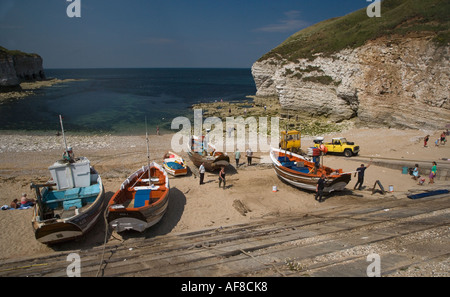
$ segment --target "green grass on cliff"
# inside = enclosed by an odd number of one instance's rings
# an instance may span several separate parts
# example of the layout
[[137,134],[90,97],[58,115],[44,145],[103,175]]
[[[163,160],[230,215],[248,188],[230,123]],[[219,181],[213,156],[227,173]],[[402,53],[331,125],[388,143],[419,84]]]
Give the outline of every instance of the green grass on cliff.
[[450,41],[450,0],[383,0],[381,4],[381,17],[368,18],[365,8],[341,17],[327,20],[297,32],[276,48],[261,57],[260,61],[270,58],[285,59],[292,61],[302,58],[312,59],[316,53],[321,53],[328,56],[346,48],[356,48],[371,40],[384,36],[396,34],[402,36],[414,33],[426,33],[434,35],[434,41],[439,45],[448,45]]
[[9,55],[16,56],[31,56],[29,57],[37,56],[37,54],[31,53],[25,53],[21,51],[17,50],[9,50],[1,46],[0,47],[0,57],[3,56]]

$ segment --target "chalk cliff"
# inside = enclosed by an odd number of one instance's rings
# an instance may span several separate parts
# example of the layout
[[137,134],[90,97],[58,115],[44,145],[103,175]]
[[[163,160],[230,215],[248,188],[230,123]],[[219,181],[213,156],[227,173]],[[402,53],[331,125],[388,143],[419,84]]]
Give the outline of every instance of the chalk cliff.
[[[264,56],[253,65],[252,72],[257,88],[257,96],[277,96],[283,108],[292,110],[311,116],[325,116],[332,120],[339,121],[356,118],[360,123],[369,126],[383,126],[411,128],[443,128],[450,120],[450,101],[449,97],[450,83],[450,48],[448,44],[448,21],[437,30],[418,30],[410,19],[405,17],[390,30],[383,24],[384,31],[368,22],[375,22],[366,15],[364,10],[336,19],[324,22],[296,33],[284,43]],[[336,31],[343,22],[353,29],[355,35],[364,30],[372,30],[377,33],[344,41],[348,44],[333,48],[333,38],[339,39],[332,31],[328,37],[325,32],[332,30],[330,24]],[[385,0],[384,14],[387,19],[394,18],[405,2],[410,5],[420,3],[413,0],[403,1]],[[412,30],[398,30],[406,21]],[[311,36],[321,35],[320,41],[314,40]],[[434,0],[421,0],[428,3]],[[436,19],[430,21],[436,25]]]
[[43,59],[38,55],[25,53],[18,51],[10,51],[0,46],[0,89],[5,89],[19,87],[20,82],[29,81],[41,80],[45,79],[45,73],[43,67]]

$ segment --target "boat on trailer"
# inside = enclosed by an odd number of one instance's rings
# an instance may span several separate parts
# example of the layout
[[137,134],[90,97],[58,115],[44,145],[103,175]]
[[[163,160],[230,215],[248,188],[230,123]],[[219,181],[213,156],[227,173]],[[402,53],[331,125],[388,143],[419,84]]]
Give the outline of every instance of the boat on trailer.
[[[46,184],[37,184],[31,183],[31,188],[35,189],[37,200],[33,211],[32,226],[37,240],[42,243],[47,244],[52,244],[75,239],[80,237],[89,231],[95,224],[101,215],[105,205],[105,195],[102,180],[98,172],[91,166],[88,158],[84,157],[74,158],[71,148],[66,147],[64,158],[57,161],[49,167],[51,178]],[[65,144],[64,131],[63,129],[63,135]],[[62,120],[60,117],[61,123],[62,128]]]
[[196,136],[192,135],[190,139],[187,152],[190,159],[197,168],[203,163],[206,170],[209,171],[213,171],[218,170],[229,165],[230,164],[230,160],[229,156],[222,152],[217,151],[215,146],[210,143],[206,141],[205,136]]
[[317,183],[322,174],[324,174],[326,178],[324,193],[329,193],[335,191],[342,191],[351,180],[351,173],[346,173],[341,169],[333,169],[308,160],[308,159],[301,155],[296,154],[289,151],[273,148],[271,148],[270,155],[274,168],[278,177],[282,180],[296,187],[307,190],[314,191],[316,190]]
[[178,155],[173,152],[169,151],[163,157],[163,166],[166,171],[170,174],[174,176],[178,176],[187,175],[188,171],[187,166],[185,161],[182,157]]
[[122,184],[120,188],[109,201],[107,211],[107,220],[109,224],[115,231],[120,232],[128,230],[133,230],[141,232],[159,222],[166,212],[169,201],[169,183],[168,176],[164,169],[156,163],[153,162],[149,165],[144,166],[129,176]]

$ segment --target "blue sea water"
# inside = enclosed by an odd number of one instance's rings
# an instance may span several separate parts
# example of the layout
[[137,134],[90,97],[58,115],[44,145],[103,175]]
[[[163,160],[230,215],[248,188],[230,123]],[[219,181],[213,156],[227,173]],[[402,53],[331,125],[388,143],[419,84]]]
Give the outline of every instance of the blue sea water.
[[9,100],[0,105],[0,130],[55,131],[60,130],[59,115],[64,116],[64,130],[74,132],[105,132],[115,134],[140,134],[145,131],[145,118],[147,118],[149,133],[154,135],[155,127],[159,126],[161,131],[169,130],[173,118],[180,116],[193,117],[192,104],[202,102],[245,100],[247,95],[255,95],[256,89],[250,69],[179,69],[170,68],[166,69],[45,69],[47,78],[73,79],[77,80],[35,90],[35,94],[22,99]]

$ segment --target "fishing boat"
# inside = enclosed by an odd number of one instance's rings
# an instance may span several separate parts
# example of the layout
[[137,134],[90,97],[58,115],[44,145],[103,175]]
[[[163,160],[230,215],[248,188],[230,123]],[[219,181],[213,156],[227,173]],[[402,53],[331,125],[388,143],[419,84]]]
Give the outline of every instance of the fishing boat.
[[187,152],[190,159],[197,168],[203,163],[206,170],[209,171],[213,171],[218,170],[222,167],[228,166],[230,161],[229,156],[222,152],[217,151],[215,146],[210,143],[206,141],[205,136],[191,136]]
[[186,164],[183,158],[180,156],[170,151],[163,156],[163,166],[166,172],[174,176],[177,176],[186,175],[188,171],[187,168]]
[[149,165],[144,166],[129,176],[122,184],[119,190],[113,196],[109,202],[107,210],[107,219],[110,226],[118,232],[129,230],[133,230],[141,232],[159,222],[166,212],[169,199],[169,183],[168,176],[163,167],[153,162]]
[[154,162],[150,162],[148,133],[146,131],[148,164],[144,166],[129,176],[122,184],[119,190],[113,195],[108,204],[107,211],[107,220],[111,228],[119,232],[130,230],[141,232],[154,225],[160,221],[166,212],[168,206],[170,189],[168,176],[163,167]]
[[290,184],[302,189],[314,191],[316,190],[317,182],[323,173],[326,177],[324,193],[329,193],[335,191],[342,191],[351,180],[351,173],[344,173],[342,169],[332,169],[316,162],[312,162],[303,156],[284,150],[272,148],[270,152],[270,156],[276,173],[280,179]]
[[60,116],[61,127],[63,131],[63,136],[66,147],[63,159],[57,161],[49,167],[51,178],[46,184],[37,184],[31,183],[31,187],[35,190],[37,199],[33,212],[32,225],[37,240],[42,243],[47,244],[52,244],[75,239],[80,237],[90,230],[95,224],[103,211],[105,202],[105,195],[102,180],[97,171],[91,166],[88,158],[84,157],[75,158],[73,154],[72,148],[68,147],[64,135],[64,130],[62,124],[62,119]]

